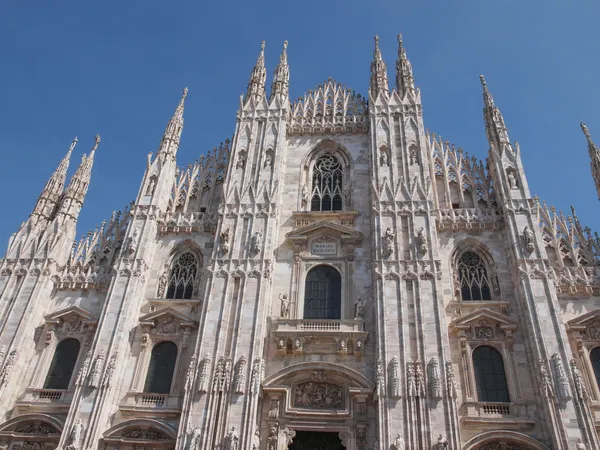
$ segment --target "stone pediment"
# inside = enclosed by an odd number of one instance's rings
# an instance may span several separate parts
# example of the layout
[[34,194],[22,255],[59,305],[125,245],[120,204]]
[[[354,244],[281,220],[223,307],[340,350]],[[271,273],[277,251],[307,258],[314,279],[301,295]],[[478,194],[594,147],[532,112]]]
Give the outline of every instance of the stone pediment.
[[483,308],[455,320],[450,325],[452,328],[458,331],[465,331],[473,329],[475,327],[492,327],[496,326],[500,329],[505,331],[510,330],[515,330],[517,327],[517,323],[508,316],[486,308]]
[[591,311],[567,322],[566,327],[568,333],[572,333],[578,339],[594,341],[600,341],[600,309],[595,309]]
[[287,234],[286,237],[295,244],[303,244],[308,242],[309,238],[319,234],[327,236],[335,239],[339,239],[342,243],[355,244],[359,243],[363,239],[363,234],[348,226],[336,223],[327,220],[323,220],[312,224],[300,227]]
[[61,325],[70,324],[70,326],[82,329],[86,327],[86,329],[95,327],[99,320],[89,312],[77,306],[72,306],[45,316],[44,319],[47,325],[56,327]]
[[197,327],[197,322],[190,316],[172,307],[167,307],[140,317],[139,322],[141,326],[151,332],[162,334],[177,334],[180,329],[189,329]]

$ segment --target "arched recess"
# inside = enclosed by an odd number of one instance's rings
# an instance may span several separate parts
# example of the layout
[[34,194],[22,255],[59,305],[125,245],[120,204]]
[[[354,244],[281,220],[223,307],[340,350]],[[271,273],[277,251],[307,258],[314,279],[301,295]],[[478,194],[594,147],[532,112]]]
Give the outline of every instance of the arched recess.
[[489,298],[479,299],[473,298],[468,300],[501,300],[501,294],[497,272],[497,268],[493,258],[488,248],[483,243],[472,237],[468,237],[457,244],[451,255],[450,264],[453,273],[455,297],[458,301],[463,299],[460,268],[466,262],[461,260],[465,254],[474,254],[478,257],[485,268],[485,273],[489,287]]
[[503,443],[507,449],[506,444],[519,446],[517,450],[550,450],[548,447],[531,437],[519,432],[503,430],[499,430],[495,431],[484,432],[470,439],[463,448],[463,450],[487,450],[488,446],[495,445],[501,445],[498,447],[489,447],[490,449],[501,448]]
[[132,420],[120,423],[111,428],[104,433],[103,438],[104,442],[112,447],[123,448],[136,448],[148,447],[153,448],[157,447],[162,448],[166,447],[170,448],[174,447],[176,440],[176,429],[169,425],[160,421],[152,419],[141,419],[137,420]]
[[166,340],[156,344],[152,349],[151,356],[144,387],[144,392],[163,394],[167,394],[171,392],[177,360],[178,350],[177,346],[174,342]]
[[43,388],[46,389],[58,389],[65,390],[69,387],[80,350],[80,344],[79,339],[71,338],[61,340],[56,347],[49,369],[47,373]]
[[320,361],[318,362],[304,362],[288,366],[278,371],[266,378],[263,383],[263,387],[279,386],[286,384],[289,379],[299,375],[310,379],[315,371],[325,372],[339,378],[343,378],[356,387],[372,391],[375,387],[374,383],[364,375],[350,368],[329,362]]
[[54,450],[59,442],[64,425],[62,421],[48,414],[27,414],[13,418],[0,426],[0,446],[4,446],[7,449],[17,449],[18,446],[21,450],[30,450],[34,449],[45,450]]
[[202,254],[197,245],[192,240],[186,240],[173,248],[170,254],[169,262],[167,263],[164,271],[159,280],[157,296],[160,298],[173,299],[190,299],[197,298],[199,291],[199,286],[203,264],[203,259]]
[[306,319],[341,319],[342,283],[342,278],[340,272],[334,267],[330,265],[321,264],[310,269],[306,274],[304,294],[304,312],[303,317]]

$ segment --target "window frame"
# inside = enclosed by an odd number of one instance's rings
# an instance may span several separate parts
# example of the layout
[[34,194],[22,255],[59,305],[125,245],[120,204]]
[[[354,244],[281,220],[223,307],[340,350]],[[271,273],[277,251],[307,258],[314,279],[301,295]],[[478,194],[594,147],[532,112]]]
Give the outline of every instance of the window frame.
[[[318,264],[307,269],[304,279],[304,289],[302,295],[303,302],[302,307],[302,317],[306,320],[342,320],[343,288],[343,281],[341,272],[334,266],[330,264]],[[307,317],[307,285],[311,273],[322,269],[326,269],[328,272],[337,274],[339,281],[339,317],[335,318],[331,318]]]
[[[74,337],[68,336],[57,342],[53,352],[52,357],[48,365],[42,386],[42,389],[47,390],[62,390],[66,391],[71,387],[75,380],[77,370],[77,365],[81,352],[83,346],[80,340]],[[74,341],[78,343],[78,347],[77,354],[73,361],[73,366],[71,370],[71,373],[67,382],[66,387],[47,387],[47,382],[50,375],[50,370],[52,369],[54,361],[57,356],[57,352],[62,344],[70,340]]]
[[[471,362],[473,366],[473,374],[475,382],[474,387],[475,387],[474,392],[476,395],[478,402],[485,403],[511,403],[511,399],[510,392],[508,385],[508,380],[505,361],[501,351],[497,349],[494,345],[491,345],[485,342],[483,342],[476,345],[471,348]],[[502,366],[504,381],[506,388],[507,401],[491,400],[484,399],[480,398],[480,384],[478,383],[476,366],[475,359],[475,354],[478,350],[484,348],[488,348],[497,354],[500,359]]]
[[[171,395],[173,392],[173,388],[176,380],[178,363],[180,355],[180,349],[176,342],[170,339],[163,339],[153,344],[149,352],[149,357],[145,372],[142,392],[147,393],[166,395]],[[173,362],[173,370],[171,375],[171,379],[169,384],[169,388],[167,392],[159,392],[151,390],[146,390],[146,386],[148,382],[148,377],[150,373],[150,368],[155,349],[164,344],[171,344],[175,347],[176,353],[175,358]]]

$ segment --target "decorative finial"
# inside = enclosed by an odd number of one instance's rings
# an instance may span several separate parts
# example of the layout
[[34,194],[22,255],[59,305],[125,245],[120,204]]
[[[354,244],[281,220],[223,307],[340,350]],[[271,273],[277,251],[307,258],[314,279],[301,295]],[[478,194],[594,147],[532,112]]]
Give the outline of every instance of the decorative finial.
[[484,76],[485,75],[480,74],[480,80],[483,87],[486,88],[487,86]]
[[583,122],[581,122],[580,125],[583,132],[587,139],[591,139],[591,136],[587,127],[585,123]]
[[286,39],[283,44],[284,51],[286,50],[288,45],[288,41]]
[[101,141],[100,135],[98,133],[95,137],[95,143],[92,149],[92,151],[95,151],[98,147]]
[[375,42],[375,46],[378,47],[379,43],[379,36],[377,35],[375,35],[374,40]]
[[261,52],[264,53],[266,42],[264,39],[262,42],[261,40]]
[[79,138],[75,137],[72,142],[69,149],[69,152],[72,152],[76,145],[78,141],[78,139]]
[[397,36],[397,39],[400,46],[402,46],[403,42],[402,34],[400,32]]
[[183,90],[182,98],[184,98],[185,99],[188,93],[188,89],[186,86]]

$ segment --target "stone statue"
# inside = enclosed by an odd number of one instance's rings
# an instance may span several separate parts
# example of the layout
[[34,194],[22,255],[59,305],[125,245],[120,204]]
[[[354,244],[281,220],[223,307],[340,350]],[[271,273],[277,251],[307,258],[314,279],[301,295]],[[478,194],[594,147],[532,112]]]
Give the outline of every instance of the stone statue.
[[263,234],[262,230],[257,230],[259,231],[256,231],[252,238],[252,251],[257,254],[260,250],[260,248],[262,241]]
[[279,297],[281,304],[280,316],[283,318],[289,318],[289,301],[286,294],[280,294]]
[[270,153],[267,153],[263,164],[263,168],[271,167],[272,165],[272,157]]
[[197,450],[199,446],[199,439],[201,432],[201,428],[200,426],[196,426],[192,431],[190,438],[189,449],[192,450]]
[[115,351],[110,358],[103,376],[102,383],[102,387],[107,388],[111,386],[112,377],[116,367],[116,363],[118,356],[118,352]]
[[576,449],[579,450],[587,450],[587,447],[581,438],[578,438],[578,440],[576,444]]
[[354,305],[355,309],[355,319],[364,319],[364,312],[365,302],[360,298],[358,298]]
[[352,192],[351,183],[348,181],[345,186],[343,190],[344,200],[345,204],[344,205],[344,209],[349,209],[351,208],[352,196]]
[[571,359],[570,363],[571,369],[572,374],[575,382],[575,389],[578,397],[583,400],[587,400],[589,396],[586,386],[581,373],[578,367],[575,359]]
[[386,151],[382,151],[381,153],[380,160],[380,165],[383,166],[388,166],[388,156]]
[[410,165],[418,164],[416,149],[412,149],[410,153]]
[[80,446],[80,442],[82,437],[83,431],[83,422],[81,418],[78,418],[73,426],[70,434],[70,438],[71,442],[68,448],[78,449]]
[[128,243],[127,250],[130,254],[135,252],[137,249],[139,242],[139,229],[135,228],[131,236],[128,241]]
[[425,228],[421,227],[417,234],[417,240],[419,247],[419,249],[422,254],[426,254],[428,250],[427,241],[427,239],[424,232],[424,229]]
[[260,448],[260,433],[259,429],[257,429],[253,437],[252,444],[252,450],[259,450]]
[[225,231],[221,232],[220,236],[221,242],[221,250],[223,254],[227,254],[229,251],[230,231],[228,227]]
[[526,225],[523,231],[523,237],[525,245],[526,250],[531,253],[534,249],[534,234],[528,227]]
[[558,398],[561,400],[571,400],[571,395],[568,380],[565,373],[562,360],[556,352],[551,358],[556,379]]
[[157,293],[157,298],[162,298],[164,297],[168,281],[168,271],[165,267],[165,269],[160,276],[158,280]]
[[307,185],[305,183],[302,188],[302,204],[305,205],[308,203],[309,199],[309,189]]
[[149,181],[148,186],[146,191],[146,195],[148,196],[153,195],[156,183],[156,181],[155,177],[151,177]]
[[552,385],[552,382],[545,363],[544,359],[540,359],[539,364],[541,383],[542,392],[548,397],[555,397],[554,389]]
[[515,189],[518,188],[517,183],[517,181],[513,172],[511,171],[509,172],[508,173],[508,177],[509,185],[511,189]]
[[245,154],[242,152],[241,152],[238,157],[236,165],[236,169],[243,169],[245,165],[245,159],[246,161]]
[[234,426],[232,426],[226,437],[225,448],[225,450],[238,450],[239,440],[239,436]]
[[393,248],[395,240],[395,234],[389,226],[386,230],[384,238],[384,251],[386,256],[390,256],[393,252]]
[[442,434],[439,434],[436,446],[436,450],[444,450],[448,449],[449,444],[448,440],[443,437]]
[[392,448],[396,450],[405,450],[405,444],[403,438],[402,438],[400,433],[398,433],[396,437],[394,439],[392,444]]

